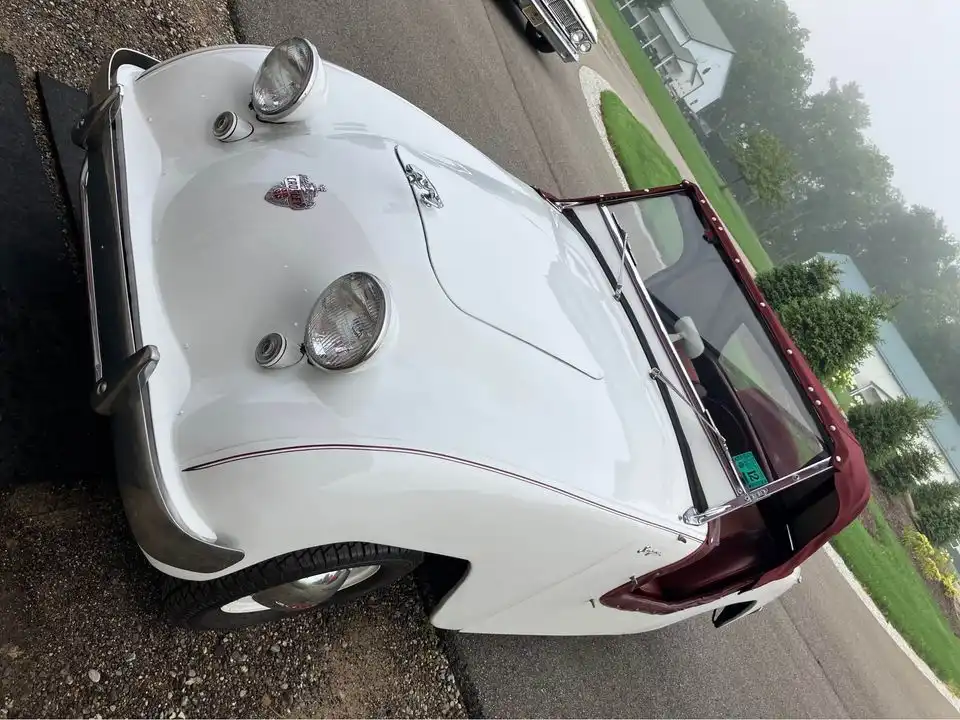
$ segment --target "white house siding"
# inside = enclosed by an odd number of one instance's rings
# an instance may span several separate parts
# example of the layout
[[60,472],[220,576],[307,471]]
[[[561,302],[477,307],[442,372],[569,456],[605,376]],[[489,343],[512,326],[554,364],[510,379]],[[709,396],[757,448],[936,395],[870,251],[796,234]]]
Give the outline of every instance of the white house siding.
[[699,73],[703,80],[703,84],[686,95],[685,99],[692,110],[699,111],[717,100],[722,96],[727,76],[731,67],[733,56],[727,51],[691,39],[684,45],[693,55],[697,61]]
[[[650,55],[652,50],[656,50],[655,58],[666,58],[656,66],[672,93],[687,104],[693,112],[698,112],[720,98],[732,63],[733,53],[728,49],[723,49],[691,38],[685,25],[676,12],[668,3],[653,12],[659,19],[655,21],[650,11],[633,0],[618,0],[617,7],[633,30],[642,33],[641,42],[645,42],[644,48]],[[681,47],[693,56],[695,64],[679,57],[674,58],[670,43]],[[673,34],[669,42],[661,34],[661,26],[664,34]]]
[[[869,356],[860,365],[855,374],[855,383],[858,390],[868,388],[871,384],[877,387],[890,398],[898,398],[906,395],[884,361],[874,349]],[[940,459],[940,468],[938,472],[931,476],[929,480],[942,480],[952,482],[960,482],[960,478],[951,468],[945,455],[929,433],[925,433],[920,439],[921,443],[930,448]],[[868,391],[862,395],[868,402],[873,394]]]
[[855,381],[858,389],[873,383],[891,397],[903,397],[904,393],[895,377],[891,372],[885,362],[874,348],[868,357],[859,366],[855,374]]

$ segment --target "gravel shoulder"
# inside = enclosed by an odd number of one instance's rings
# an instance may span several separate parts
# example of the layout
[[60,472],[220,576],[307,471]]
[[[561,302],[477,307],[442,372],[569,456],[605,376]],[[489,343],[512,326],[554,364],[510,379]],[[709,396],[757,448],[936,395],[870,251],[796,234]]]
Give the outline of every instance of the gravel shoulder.
[[450,670],[411,580],[356,603],[245,631],[200,634],[171,627],[159,613],[159,576],[148,567],[127,535],[121,507],[108,489],[32,484],[4,492],[0,499],[0,588],[0,717],[100,716],[105,717],[463,717],[459,695]]

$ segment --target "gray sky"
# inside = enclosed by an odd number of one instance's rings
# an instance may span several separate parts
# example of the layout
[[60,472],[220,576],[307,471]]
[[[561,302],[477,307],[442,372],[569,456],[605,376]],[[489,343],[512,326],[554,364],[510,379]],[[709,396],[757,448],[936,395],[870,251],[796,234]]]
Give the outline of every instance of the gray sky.
[[928,205],[942,215],[953,233],[960,236],[960,201],[956,200],[960,186],[960,0],[786,0],[811,34],[805,50],[816,66],[814,90],[823,89],[832,75],[842,82],[857,80],[871,109],[870,137],[891,160],[895,169],[894,185],[900,188],[908,202]]

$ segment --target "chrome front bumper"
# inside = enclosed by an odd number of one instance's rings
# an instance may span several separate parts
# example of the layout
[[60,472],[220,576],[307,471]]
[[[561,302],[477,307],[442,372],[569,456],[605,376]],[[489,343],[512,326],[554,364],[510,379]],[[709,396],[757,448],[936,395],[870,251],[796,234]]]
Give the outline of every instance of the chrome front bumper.
[[567,35],[564,28],[553,15],[544,0],[519,0],[520,9],[531,23],[548,41],[561,59],[565,62],[578,62],[580,55],[576,48]]
[[81,181],[81,213],[94,362],[95,382],[91,400],[95,410],[111,416],[118,482],[128,521],[141,549],[160,564],[195,573],[218,573],[243,559],[244,553],[215,538],[202,538],[190,530],[178,515],[165,486],[158,461],[150,407],[149,376],[161,357],[156,347],[143,344],[140,331],[136,287],[128,225],[122,200],[125,194],[124,158],[119,110],[123,91],[115,84],[116,69],[127,63],[146,69],[158,63],[155,59],[132,50],[117,50],[96,75],[90,89],[90,107],[74,129],[73,140],[87,151]]

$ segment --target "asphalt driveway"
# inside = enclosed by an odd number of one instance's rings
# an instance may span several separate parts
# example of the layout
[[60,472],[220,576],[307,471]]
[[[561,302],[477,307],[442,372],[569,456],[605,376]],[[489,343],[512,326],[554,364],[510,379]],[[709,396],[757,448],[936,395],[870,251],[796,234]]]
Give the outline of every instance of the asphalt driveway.
[[[825,557],[817,556],[806,565],[804,584],[759,615],[717,634],[707,620],[696,620],[644,636],[605,638],[548,638],[451,635],[446,638],[475,711],[490,716],[593,716],[948,717],[956,714],[881,629]],[[427,110],[525,181],[568,196],[618,188],[617,179],[584,105],[576,69],[532,50],[522,34],[522,20],[509,0],[477,0],[453,3],[445,0],[407,0],[277,4],[268,0],[237,0],[235,6],[241,39],[272,44],[295,33],[312,38],[326,59],[365,75]],[[615,53],[600,48],[585,61],[623,93],[642,118],[645,101]]]

